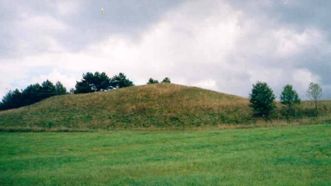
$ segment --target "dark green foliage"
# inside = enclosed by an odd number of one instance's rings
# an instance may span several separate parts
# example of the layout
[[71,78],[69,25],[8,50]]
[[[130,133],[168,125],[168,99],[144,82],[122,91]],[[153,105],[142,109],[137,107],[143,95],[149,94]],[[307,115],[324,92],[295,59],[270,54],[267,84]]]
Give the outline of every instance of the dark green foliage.
[[55,85],[55,91],[56,95],[62,95],[67,94],[67,90],[66,89],[61,82],[58,81]]
[[77,94],[82,93],[86,93],[93,92],[93,91],[90,85],[87,81],[81,80],[83,81],[78,82],[77,80],[75,87],[74,93]]
[[112,88],[110,84],[110,80],[106,73],[102,72],[103,73],[95,72],[94,74],[90,72],[85,73],[87,74],[83,74],[83,77],[81,81],[80,82],[76,82],[76,84],[75,89],[76,87],[75,93],[86,93],[99,91],[104,90],[108,90]]
[[171,83],[170,79],[167,77],[165,77],[162,81],[161,83]]
[[40,99],[44,99],[48,97],[50,97],[56,95],[56,89],[53,83],[48,80],[47,80],[43,82],[41,86]]
[[150,78],[147,83],[148,84],[158,84],[160,82],[158,80],[151,78]]
[[3,98],[0,104],[0,110],[3,110],[15,108],[32,104],[44,99],[57,95],[61,95],[66,94],[66,90],[64,86],[59,82],[54,86],[54,84],[48,80],[45,80],[41,85],[37,83],[38,84],[33,84],[28,86],[23,90],[21,91],[17,89],[13,91],[9,91]]
[[295,116],[296,112],[296,105],[300,104],[300,99],[297,93],[293,88],[292,85],[286,85],[283,89],[283,90],[280,97],[281,103],[282,104],[284,105],[283,111],[283,115],[287,116],[285,117],[287,118]]
[[21,103],[22,97],[22,93],[17,89],[13,90],[15,91],[9,91],[3,98],[1,103],[0,101],[0,110],[4,110],[13,108],[17,108],[21,106],[22,106],[22,101]]
[[43,96],[42,95],[42,89],[41,85],[37,83],[38,84],[34,84],[30,85],[23,90],[22,93],[22,99],[23,105],[29,105],[39,101],[43,98],[45,97]]
[[266,119],[269,119],[275,108],[275,102],[274,104],[275,97],[271,88],[264,82],[257,82],[253,87],[252,92],[250,95],[250,106],[253,110],[253,115],[256,117],[262,117]]
[[111,78],[110,83],[111,87],[114,88],[120,88],[129,87],[134,85],[133,82],[128,79],[125,75],[126,74],[120,73],[117,75],[113,76],[113,78]]

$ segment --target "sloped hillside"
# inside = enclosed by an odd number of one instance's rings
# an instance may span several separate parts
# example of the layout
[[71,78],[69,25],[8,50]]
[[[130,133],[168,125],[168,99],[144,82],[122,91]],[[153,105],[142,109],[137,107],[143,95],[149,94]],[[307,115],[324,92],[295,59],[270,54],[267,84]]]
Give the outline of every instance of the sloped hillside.
[[120,89],[107,92],[100,92],[87,94],[56,96],[30,106],[17,109],[0,112],[0,128],[61,128],[84,129],[126,128],[145,127],[179,127],[209,125],[214,125],[228,123],[240,123],[249,118],[248,100],[237,96],[229,95],[203,89],[199,88],[172,84],[155,84],[151,85],[138,86]]

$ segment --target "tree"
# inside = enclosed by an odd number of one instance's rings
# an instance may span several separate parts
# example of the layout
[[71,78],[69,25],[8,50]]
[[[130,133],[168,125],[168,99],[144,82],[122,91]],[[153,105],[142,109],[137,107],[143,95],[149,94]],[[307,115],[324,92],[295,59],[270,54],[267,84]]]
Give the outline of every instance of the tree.
[[83,80],[79,82],[77,80],[75,87],[74,93],[77,94],[82,93],[86,93],[93,92],[92,88],[89,83],[85,80]]
[[23,105],[29,105],[39,101],[45,98],[43,94],[42,93],[42,86],[38,83],[27,86],[22,92],[22,99]]
[[322,95],[322,89],[319,84],[311,82],[309,85],[309,87],[307,91],[307,94],[309,98],[313,101],[315,109],[316,114],[318,114],[318,101],[321,97]]
[[110,84],[112,88],[122,88],[132,86],[134,85],[133,82],[128,79],[123,73],[119,73],[119,74],[112,77],[110,81]]
[[147,83],[148,84],[158,84],[160,82],[158,80],[151,78],[150,78]]
[[109,77],[103,71],[102,73],[96,72],[94,74],[90,72],[85,73],[87,74],[83,74],[83,77],[81,81],[77,81],[76,84],[75,89],[76,87],[75,93],[85,93],[94,92],[98,91],[111,89]]
[[4,110],[8,109],[17,108],[21,106],[23,104],[21,100],[22,98],[22,94],[20,90],[16,89],[14,91],[10,91],[5,95],[0,103],[0,110]]
[[250,95],[250,106],[253,110],[253,112],[254,116],[258,117],[262,117],[266,119],[268,119],[271,115],[275,108],[275,102],[274,104],[275,97],[271,88],[264,82],[258,82],[254,85],[253,86],[252,91]]
[[289,84],[284,87],[282,92],[280,96],[281,104],[283,104],[285,107],[284,112],[287,118],[294,115],[295,113],[295,105],[300,104],[300,99],[297,93],[293,88],[291,84],[290,86]]
[[94,77],[92,77],[91,82],[93,85],[92,89],[93,88],[96,91],[106,90],[111,89],[110,83],[110,79],[106,74],[105,72],[99,73],[100,72],[95,72]]
[[55,95],[61,95],[66,93],[66,89],[62,84],[61,82],[57,82],[55,87],[53,83],[48,80],[45,80],[41,85],[37,83],[36,84],[32,84],[28,86],[23,90],[21,91],[17,89],[13,91],[10,91],[5,95],[0,103],[0,110],[15,108],[32,104]]
[[40,99],[44,99],[49,97],[57,95],[56,94],[56,88],[53,83],[48,80],[44,81],[41,85],[41,90],[42,91],[38,92],[40,96]]
[[171,83],[170,79],[167,77],[165,77],[162,81],[162,83]]
[[55,91],[56,95],[62,95],[67,94],[67,90],[63,85],[62,83],[58,81],[57,83],[56,81],[55,87]]

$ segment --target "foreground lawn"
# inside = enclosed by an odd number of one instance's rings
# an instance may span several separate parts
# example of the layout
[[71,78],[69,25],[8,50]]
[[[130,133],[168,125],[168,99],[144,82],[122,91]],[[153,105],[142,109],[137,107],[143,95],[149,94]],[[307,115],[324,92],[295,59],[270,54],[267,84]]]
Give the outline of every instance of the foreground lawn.
[[312,125],[305,126],[274,128],[241,129],[190,131],[129,131],[107,132],[73,133],[0,133],[0,185],[129,185],[283,185],[331,185],[331,125]]

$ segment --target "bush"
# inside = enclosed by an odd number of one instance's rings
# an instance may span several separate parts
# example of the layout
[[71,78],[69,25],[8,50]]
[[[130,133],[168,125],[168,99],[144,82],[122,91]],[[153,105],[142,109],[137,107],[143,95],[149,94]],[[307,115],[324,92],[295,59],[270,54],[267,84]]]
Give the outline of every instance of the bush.
[[167,77],[165,77],[162,81],[162,83],[171,83],[170,79]]
[[159,81],[152,78],[150,78],[147,83],[148,84],[158,84],[159,82]]

